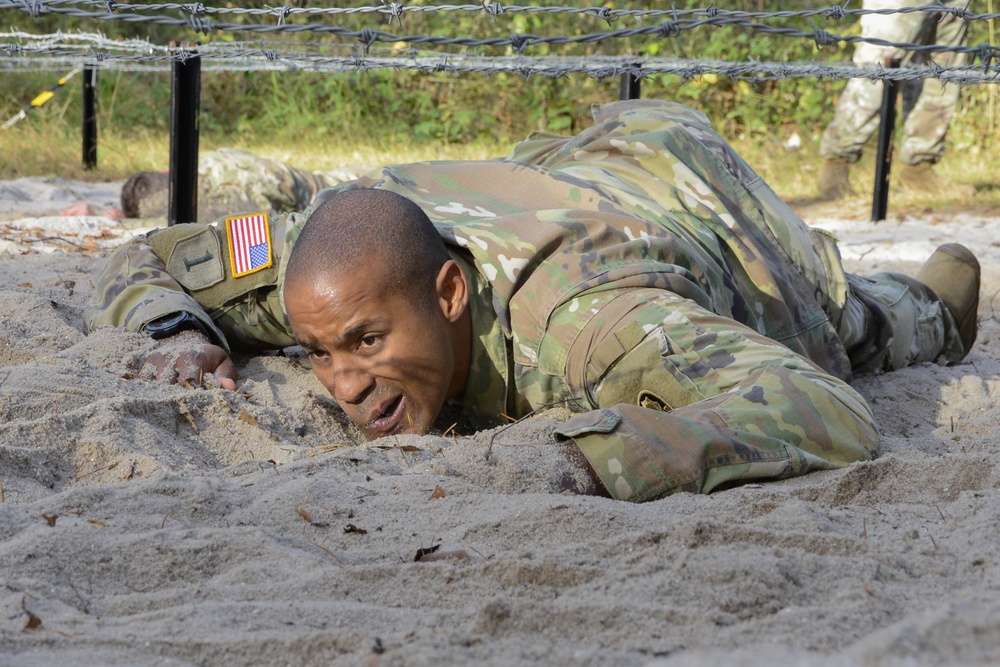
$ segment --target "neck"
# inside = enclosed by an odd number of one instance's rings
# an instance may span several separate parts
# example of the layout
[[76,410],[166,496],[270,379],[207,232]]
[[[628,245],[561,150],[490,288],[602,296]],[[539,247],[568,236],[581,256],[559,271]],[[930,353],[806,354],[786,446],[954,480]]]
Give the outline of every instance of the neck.
[[471,364],[472,338],[472,329],[470,308],[466,308],[462,315],[452,328],[454,344],[454,371],[448,394],[448,399],[455,399],[461,397],[464,393],[468,382]]

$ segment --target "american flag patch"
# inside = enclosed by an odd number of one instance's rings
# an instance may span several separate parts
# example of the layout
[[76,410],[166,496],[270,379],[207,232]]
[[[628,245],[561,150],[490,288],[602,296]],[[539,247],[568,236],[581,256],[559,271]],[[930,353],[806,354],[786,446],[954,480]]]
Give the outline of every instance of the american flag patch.
[[233,278],[245,276],[270,267],[273,263],[272,248],[267,213],[230,217],[225,219],[232,273]]

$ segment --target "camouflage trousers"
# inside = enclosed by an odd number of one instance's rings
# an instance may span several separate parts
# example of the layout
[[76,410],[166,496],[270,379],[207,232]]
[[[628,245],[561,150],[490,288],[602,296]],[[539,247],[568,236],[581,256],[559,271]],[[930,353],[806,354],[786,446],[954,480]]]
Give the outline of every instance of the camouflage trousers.
[[[569,379],[576,392],[600,410],[573,417],[556,431],[573,438],[611,497],[641,502],[679,491],[704,493],[736,481],[790,477],[873,458],[879,454],[879,437],[869,405],[852,387],[781,344],[679,296],[658,290],[625,289],[600,296],[600,316],[593,318],[569,353]],[[868,279],[847,275],[847,295],[837,329],[857,370],[893,370],[941,356],[957,362],[964,354],[952,316],[936,297],[916,281],[896,274],[880,274]]]
[[[898,157],[906,164],[938,161],[944,153],[947,128],[959,99],[959,85],[933,79],[905,83],[903,96],[905,100],[913,96],[906,86],[915,86],[916,99],[911,110],[904,104],[904,119]],[[847,84],[837,104],[834,117],[823,135],[820,152],[825,159],[841,158],[854,162],[859,159],[863,146],[877,129],[884,85],[881,80],[852,79]],[[960,46],[965,44],[967,33],[967,21],[949,14],[928,12],[882,15],[872,14],[861,17],[862,36],[898,43],[914,43],[923,45]],[[964,65],[967,59],[966,54],[946,52],[929,55],[911,52],[894,47],[860,43],[856,48],[853,59],[856,65],[863,66],[899,59],[903,62],[933,62],[943,67]],[[965,8],[968,0],[944,0],[932,3],[915,0],[865,0],[864,9],[887,9],[934,4]]]

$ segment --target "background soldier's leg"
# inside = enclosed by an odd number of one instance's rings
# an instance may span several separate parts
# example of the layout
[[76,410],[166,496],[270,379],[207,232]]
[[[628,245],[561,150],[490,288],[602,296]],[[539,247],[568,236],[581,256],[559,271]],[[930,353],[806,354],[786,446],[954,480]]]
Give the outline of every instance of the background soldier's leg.
[[[848,82],[838,102],[833,119],[824,132],[820,151],[823,158],[828,160],[839,159],[856,162],[861,153],[862,148],[877,128],[883,87],[881,80],[853,79]],[[922,12],[908,14],[866,15],[861,18],[862,35],[867,38],[877,38],[895,42],[912,42],[920,32],[923,16]],[[905,52],[894,48],[859,42],[853,56],[853,63],[862,67],[905,57]],[[864,4],[864,9],[878,9],[895,8],[917,4],[910,0],[867,0]]]
[[820,154],[826,160],[841,159],[854,163],[859,159],[864,145],[872,135],[877,127],[883,86],[881,81],[870,81],[866,79],[850,79],[847,84],[838,101],[833,119],[824,132],[821,142]]
[[[959,98],[960,86],[954,83],[945,83],[937,79],[925,79],[919,96],[914,107],[906,119],[902,132],[900,159],[906,164],[915,164],[923,162],[937,162],[944,152],[946,135],[950,119],[953,114]],[[968,22],[952,15],[929,14],[925,20],[928,27],[928,42],[944,46],[961,46],[966,42]],[[944,52],[931,55],[929,60],[943,67],[964,66],[967,60],[967,54]],[[953,0],[944,4],[956,7],[967,5],[967,0]]]

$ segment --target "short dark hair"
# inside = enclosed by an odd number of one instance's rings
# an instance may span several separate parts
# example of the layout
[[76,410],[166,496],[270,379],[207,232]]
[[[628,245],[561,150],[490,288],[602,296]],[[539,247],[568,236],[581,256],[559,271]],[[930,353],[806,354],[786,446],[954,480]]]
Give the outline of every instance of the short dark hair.
[[[169,174],[158,172],[141,171],[134,174],[123,184],[121,194],[121,207],[124,214],[127,218],[135,218],[142,217],[143,211],[141,204],[142,200],[149,198],[161,192],[166,192],[169,187]],[[146,209],[147,217],[149,213],[149,205]],[[167,196],[164,194],[164,202]]]
[[307,220],[288,260],[285,278],[285,284],[297,283],[305,279],[312,283],[318,276],[331,276],[344,270],[355,271],[365,268],[358,264],[366,258],[377,257],[385,274],[393,277],[393,283],[403,290],[425,289],[432,286],[443,264],[450,259],[442,238],[424,211],[412,201],[398,194],[385,190],[358,188],[341,191],[327,198],[314,209]]

